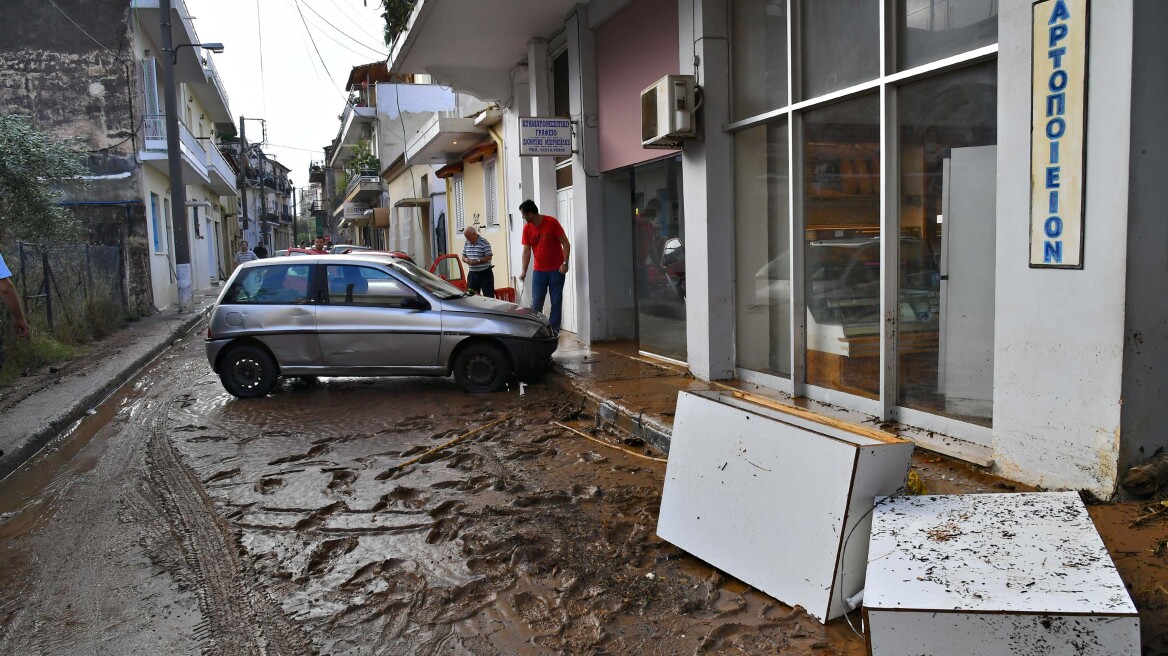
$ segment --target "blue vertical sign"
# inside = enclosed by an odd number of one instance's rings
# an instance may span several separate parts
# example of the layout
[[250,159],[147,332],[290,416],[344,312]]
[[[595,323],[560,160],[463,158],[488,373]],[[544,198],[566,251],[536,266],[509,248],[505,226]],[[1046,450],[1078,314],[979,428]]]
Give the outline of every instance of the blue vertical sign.
[[1085,141],[1088,26],[1088,0],[1040,0],[1033,4],[1031,170],[1031,204],[1030,267],[1035,268],[1067,268],[1078,269],[1083,267],[1084,200],[1084,147]]

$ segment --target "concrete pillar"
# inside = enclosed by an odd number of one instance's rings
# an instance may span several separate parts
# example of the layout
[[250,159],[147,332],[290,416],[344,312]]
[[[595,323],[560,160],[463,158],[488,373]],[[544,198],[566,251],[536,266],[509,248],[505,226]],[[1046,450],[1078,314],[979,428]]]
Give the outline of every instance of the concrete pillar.
[[733,267],[734,219],[733,138],[722,130],[729,121],[729,81],[728,24],[725,0],[679,0],[679,49],[681,74],[696,74],[703,100],[698,116],[699,139],[686,142],[682,152],[687,297],[686,304],[688,361],[691,372],[699,378],[713,380],[731,378],[735,373]]
[[505,204],[502,209],[509,233],[508,243],[509,251],[509,285],[513,287],[518,276],[522,250],[521,239],[523,221],[518,209],[519,204],[526,198],[533,195],[533,158],[519,157],[518,117],[530,115],[530,95],[528,79],[528,67],[520,66],[514,76],[511,105],[507,109],[503,122],[504,147],[503,162],[505,173]]
[[1109,498],[1115,491],[1121,424],[1129,202],[1133,17],[1132,0],[1112,0],[1104,12],[1094,13],[1089,30],[1085,191],[1084,267],[1080,270],[1036,269],[1029,268],[1030,194],[1030,160],[1031,126],[1031,3],[1017,0],[1001,5],[998,86],[997,230],[993,438],[996,469],[1009,478],[1050,488],[1088,489],[1100,497]]
[[586,344],[605,333],[604,234],[603,193],[599,172],[598,98],[595,51],[595,35],[589,26],[586,6],[581,5],[568,17],[566,25],[569,78],[569,106],[575,121],[576,149],[572,162],[574,234],[569,236],[573,244],[571,268],[575,271],[569,281],[575,284],[577,312],[577,335]]
[[[530,116],[552,116],[552,92],[550,68],[547,52],[547,43],[542,40],[534,39],[528,43],[528,74],[529,106]],[[519,199],[519,203],[528,198],[533,199],[543,214],[554,213],[556,204],[555,161],[552,157],[531,157],[533,172],[533,184],[524,197]],[[513,211],[518,212],[518,203]]]

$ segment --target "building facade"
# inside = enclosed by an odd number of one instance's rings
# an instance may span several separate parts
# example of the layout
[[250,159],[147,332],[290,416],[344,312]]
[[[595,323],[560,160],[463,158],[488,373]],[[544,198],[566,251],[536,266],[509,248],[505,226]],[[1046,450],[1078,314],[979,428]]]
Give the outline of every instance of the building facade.
[[[21,28],[5,30],[0,39],[0,104],[6,112],[29,116],[35,126],[59,138],[79,141],[88,152],[90,174],[86,187],[69,191],[64,200],[89,226],[93,241],[124,246],[127,291],[135,312],[170,306],[178,301],[173,240],[175,222],[186,222],[194,287],[200,289],[217,283],[230,268],[222,265],[237,227],[229,217],[235,213],[234,172],[218,148],[220,130],[232,124],[227,95],[209,54],[193,47],[180,47],[175,51],[181,158],[187,201],[185,209],[171,207],[165,120],[161,90],[161,57],[172,55],[161,51],[159,3],[155,0],[84,2],[65,0],[54,4],[20,0],[0,6],[0,21]],[[175,1],[171,17],[174,45],[183,46],[199,42],[183,2]]]
[[[393,72],[431,73],[437,81],[497,104],[504,110],[501,150],[509,207],[528,197],[564,222],[574,246],[569,286],[576,334],[584,341],[635,340],[643,352],[682,363],[702,379],[740,378],[881,422],[895,422],[906,437],[1028,483],[1113,495],[1119,472],[1164,445],[1162,395],[1168,308],[1147,300],[1168,286],[1164,226],[1154,210],[1165,194],[1151,179],[1164,171],[1163,135],[1152,119],[1165,86],[1156,28],[1168,25],[1165,5],[1152,1],[992,0],[595,0],[591,2],[420,0],[390,59]],[[679,139],[676,150],[643,149],[640,93],[668,74],[691,75],[697,87],[696,138]],[[568,158],[518,156],[519,116],[560,116],[572,120],[575,152]],[[482,38],[444,39],[452,23],[477,24]]]

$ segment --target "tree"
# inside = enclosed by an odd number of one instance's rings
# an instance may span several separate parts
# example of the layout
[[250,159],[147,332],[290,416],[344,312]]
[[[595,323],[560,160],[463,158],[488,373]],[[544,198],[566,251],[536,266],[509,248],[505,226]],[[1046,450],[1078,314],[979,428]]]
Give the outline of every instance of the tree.
[[14,115],[0,116],[0,233],[9,241],[16,239],[39,242],[74,237],[80,232],[80,225],[75,216],[58,202],[61,194],[60,186],[65,183],[77,184],[88,172],[85,153],[36,129],[26,118]]
[[378,157],[372,153],[370,140],[362,140],[353,145],[353,156],[344,164],[344,171],[348,180],[364,175],[368,175],[368,172],[373,171],[375,176],[380,170],[380,163]]
[[382,16],[386,23],[384,35],[385,44],[392,49],[398,36],[405,30],[416,0],[382,0],[381,3],[384,10]]

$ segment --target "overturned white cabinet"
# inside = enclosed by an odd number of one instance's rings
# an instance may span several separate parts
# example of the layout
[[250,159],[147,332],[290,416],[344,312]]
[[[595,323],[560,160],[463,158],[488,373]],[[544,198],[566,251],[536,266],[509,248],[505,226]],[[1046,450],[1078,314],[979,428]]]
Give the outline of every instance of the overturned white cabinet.
[[1083,505],[1075,492],[904,497],[881,500],[874,511],[864,605],[871,655],[958,654],[965,656],[1008,656],[1018,654],[1041,654],[1045,656],[1137,656],[1140,652],[1139,621],[1135,607]]
[[869,529],[874,497],[897,493],[902,488],[914,446],[910,443],[865,427],[820,422],[777,406],[757,404],[728,392],[679,393],[657,533],[665,539],[714,566],[789,605],[799,605],[822,622],[845,613],[846,599],[863,588]]

